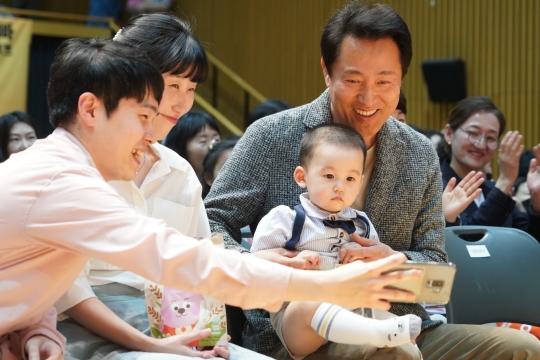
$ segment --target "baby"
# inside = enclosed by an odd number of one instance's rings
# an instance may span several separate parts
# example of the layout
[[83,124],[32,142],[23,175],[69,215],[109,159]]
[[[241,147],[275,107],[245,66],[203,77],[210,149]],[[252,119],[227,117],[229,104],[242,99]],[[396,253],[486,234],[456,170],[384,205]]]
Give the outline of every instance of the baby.
[[[320,125],[310,130],[302,139],[300,151],[300,165],[294,170],[294,178],[300,187],[309,189],[309,193],[300,194],[300,203],[293,210],[286,206],[277,206],[261,219],[254,236],[251,252],[274,248],[284,248],[301,251],[296,256],[307,260],[312,267],[329,268],[335,267],[340,261],[340,248],[342,261],[346,263],[360,259],[361,246],[354,241],[355,236],[378,240],[377,232],[365,213],[350,208],[360,191],[363,181],[363,169],[367,150],[362,136],[354,130],[344,125],[330,123]],[[327,341],[340,343],[381,347],[394,347],[415,340],[421,330],[421,319],[413,314],[399,317],[384,311],[375,311],[376,319],[368,318],[372,312],[364,308],[364,316],[358,315],[363,309],[358,309],[353,312],[333,304],[312,302],[293,302],[284,305],[279,312],[271,314],[271,321],[280,339],[293,358],[298,359],[313,352]]]

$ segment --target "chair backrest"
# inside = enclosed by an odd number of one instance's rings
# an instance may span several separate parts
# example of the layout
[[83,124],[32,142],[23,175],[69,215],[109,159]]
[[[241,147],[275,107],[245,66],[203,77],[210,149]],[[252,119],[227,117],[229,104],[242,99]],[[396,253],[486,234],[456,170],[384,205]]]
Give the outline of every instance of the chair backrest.
[[[448,323],[473,324],[481,324],[497,322],[513,322],[540,326],[540,245],[532,236],[518,229],[497,227],[477,226],[462,226],[445,229],[445,245],[450,261],[456,264],[457,269],[450,301],[446,306]],[[489,257],[473,257],[472,255],[487,255],[482,246],[488,251]],[[477,238],[483,234],[480,240],[470,241],[471,238]]]

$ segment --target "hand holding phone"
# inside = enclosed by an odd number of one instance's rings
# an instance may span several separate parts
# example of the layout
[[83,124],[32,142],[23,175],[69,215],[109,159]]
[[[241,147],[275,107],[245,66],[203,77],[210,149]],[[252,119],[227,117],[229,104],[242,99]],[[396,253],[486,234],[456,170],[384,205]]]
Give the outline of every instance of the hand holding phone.
[[401,282],[395,286],[388,286],[388,288],[393,288],[411,291],[416,295],[415,303],[445,304],[449,302],[455,274],[456,268],[455,264],[451,263],[421,262],[406,261],[406,262],[386,272],[389,273],[393,271],[415,269],[423,270],[424,276],[420,279],[414,279]]

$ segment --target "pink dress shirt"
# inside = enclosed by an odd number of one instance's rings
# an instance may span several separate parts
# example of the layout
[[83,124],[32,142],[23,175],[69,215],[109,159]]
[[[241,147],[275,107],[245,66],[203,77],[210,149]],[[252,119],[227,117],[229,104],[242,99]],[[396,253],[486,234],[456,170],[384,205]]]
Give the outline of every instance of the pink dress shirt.
[[65,129],[58,128],[47,139],[39,140],[30,148],[14,155],[0,166],[0,310],[0,335],[28,327],[40,321],[45,313],[70,286],[91,256],[133,272],[150,280],[168,286],[210,295],[230,304],[246,308],[263,308],[274,312],[280,308],[292,273],[292,269],[233,251],[216,248],[209,239],[200,241],[184,236],[161,220],[139,215],[106,183],[97,170],[90,155],[79,141]]

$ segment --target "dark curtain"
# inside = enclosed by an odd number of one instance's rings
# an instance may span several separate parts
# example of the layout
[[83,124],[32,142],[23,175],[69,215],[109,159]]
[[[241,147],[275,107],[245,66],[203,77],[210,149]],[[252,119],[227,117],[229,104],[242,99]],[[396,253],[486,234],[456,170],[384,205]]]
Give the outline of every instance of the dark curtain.
[[45,137],[51,133],[53,129],[49,122],[48,115],[48,110],[46,96],[46,91],[49,79],[49,72],[55,53],[61,42],[65,40],[64,38],[41,36],[33,36],[31,45],[30,54],[27,100],[27,112],[35,121],[37,125],[40,137]]

